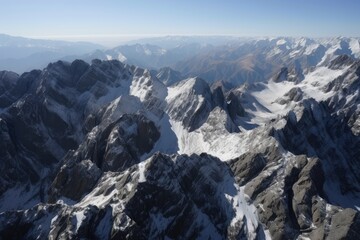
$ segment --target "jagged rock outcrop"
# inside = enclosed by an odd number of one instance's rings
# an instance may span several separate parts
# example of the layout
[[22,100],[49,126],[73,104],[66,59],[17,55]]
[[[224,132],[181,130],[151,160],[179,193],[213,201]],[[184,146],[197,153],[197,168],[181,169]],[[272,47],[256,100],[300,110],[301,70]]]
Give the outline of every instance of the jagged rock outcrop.
[[274,80],[275,82],[279,82],[286,81],[288,78],[288,68],[284,67],[283,67],[275,78]]
[[296,88],[293,88],[283,96],[283,97],[276,100],[279,104],[283,105],[288,104],[291,102],[298,102],[302,100],[303,98],[303,92],[300,88],[294,87]]
[[170,88],[167,98],[167,104],[166,111],[172,119],[180,123],[191,132],[202,126],[210,117],[212,111],[218,107],[224,111],[227,118],[225,125],[226,129],[230,132],[238,132],[239,130],[234,124],[237,114],[241,114],[241,110],[235,109],[236,99],[232,99],[235,101],[232,105],[231,102],[232,98],[226,103],[224,94],[221,88],[219,87],[215,89],[211,90],[209,85],[201,78],[191,78],[185,80]]
[[[168,156],[158,153],[149,159],[122,172],[109,172],[103,175],[91,192],[75,205],[69,205],[59,202],[53,205],[39,205],[29,210],[27,215],[20,211],[13,211],[0,215],[0,222],[9,221],[0,225],[0,236],[12,236],[11,231],[16,230],[19,235],[31,238],[38,236],[47,236],[55,238],[72,238],[76,237],[89,238],[99,238],[103,237],[115,239],[122,238],[138,239],[159,238],[176,238],[180,236],[187,238],[223,238],[236,239],[240,237],[253,238],[264,236],[263,228],[254,219],[254,213],[250,211],[245,213],[237,209],[238,204],[245,200],[234,181],[229,167],[218,159],[205,154],[201,156]],[[42,222],[49,224],[42,228],[32,229]],[[95,205],[87,205],[89,201]]]
[[94,128],[88,135],[85,141],[79,147],[76,151],[69,152],[50,189],[50,198],[54,201],[59,195],[77,201],[92,189],[103,172],[112,171],[118,172],[123,171],[140,162],[140,157],[145,153],[150,152],[159,137],[159,133],[153,122],[140,115],[129,115],[125,114],[116,121],[105,127]]
[[[336,216],[344,211],[353,211],[347,208],[355,206],[348,203],[356,204],[354,197],[358,192],[357,166],[358,162],[354,146],[359,146],[358,137],[353,134],[345,122],[332,115],[332,111],[323,103],[317,103],[314,99],[302,101],[300,108],[295,108],[296,113],[291,112],[284,118],[286,122],[281,118],[273,121],[268,127],[269,141],[275,137],[280,144],[281,148],[254,148],[251,152],[229,162],[237,182],[245,187],[245,192],[254,201],[254,205],[258,207],[259,220],[266,224],[273,239],[296,238],[300,236],[308,237],[312,239],[337,238],[331,227],[336,220]],[[357,229],[360,225],[354,219],[337,224],[336,228],[343,229],[339,236],[352,239],[360,233],[356,230],[352,233],[350,229]],[[334,184],[341,181],[340,185]]]
[[[47,68],[42,71],[38,70],[23,74],[19,77],[8,72],[2,72],[2,85],[6,86],[6,91],[1,93],[1,97],[8,99],[1,102],[3,109],[1,113],[2,124],[1,141],[4,146],[0,166],[7,173],[0,177],[2,184],[1,193],[24,183],[37,184],[48,177],[48,173],[56,169],[58,165],[63,163],[62,159],[69,150],[75,150],[83,140],[84,136],[102,121],[101,106],[106,117],[106,106],[120,94],[129,94],[132,78],[138,79],[141,75],[133,73],[135,69],[116,61],[102,61],[96,60],[90,65],[80,60],[69,63],[60,61],[49,64]],[[140,136],[134,137],[128,144],[136,143],[135,148],[140,148],[140,153],[149,152],[159,136],[158,131],[154,125],[150,126],[145,123],[146,121],[139,120],[138,123],[141,134],[151,131],[157,133],[156,137],[152,137],[153,141],[150,146],[145,143]],[[113,117],[118,118],[124,113],[117,112]],[[108,150],[110,159],[111,150]],[[127,122],[133,122],[130,118]],[[137,108],[132,113],[137,112]]]
[[231,118],[232,118],[235,123],[237,122],[237,118],[246,116],[245,115],[245,111],[241,104],[241,102],[237,96],[232,92],[230,92],[226,98],[227,106],[228,111]]
[[[171,97],[168,102],[167,111],[171,117],[177,121],[181,121],[185,127],[192,131],[198,128],[203,124],[213,107],[212,96],[211,91],[209,86],[203,79],[197,78],[193,78],[186,81],[181,82],[174,88],[174,92],[169,94],[169,97]],[[187,104],[182,104],[185,102]]]

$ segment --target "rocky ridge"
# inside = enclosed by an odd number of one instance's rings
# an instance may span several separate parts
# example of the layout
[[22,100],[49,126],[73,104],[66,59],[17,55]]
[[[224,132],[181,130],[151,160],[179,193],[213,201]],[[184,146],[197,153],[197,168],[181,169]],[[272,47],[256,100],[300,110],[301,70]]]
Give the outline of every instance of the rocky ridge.
[[[69,63],[61,61],[51,64],[42,71],[33,71],[20,76],[7,72],[0,73],[1,127],[0,169],[7,174],[1,175],[0,204],[0,234],[3,238],[104,239],[192,238],[205,239],[293,239],[358,238],[360,224],[357,207],[360,200],[358,187],[359,111],[358,84],[360,80],[359,61],[350,57],[340,56],[330,62],[291,78],[284,68],[268,82],[245,85],[224,93],[221,88],[211,88],[202,78],[189,78],[167,87],[150,71],[118,62],[94,60],[91,65],[79,60]],[[21,195],[18,202],[11,200]]]

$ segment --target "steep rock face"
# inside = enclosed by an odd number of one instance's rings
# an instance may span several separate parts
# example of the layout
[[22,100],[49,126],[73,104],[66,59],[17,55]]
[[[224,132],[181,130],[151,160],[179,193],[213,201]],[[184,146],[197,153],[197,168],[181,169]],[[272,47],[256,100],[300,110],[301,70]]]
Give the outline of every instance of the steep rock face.
[[[153,149],[155,142],[159,139],[160,135],[154,123],[150,121],[143,116],[129,116],[125,115],[118,120],[116,127],[112,129],[108,137],[102,168],[106,171],[116,171],[123,170],[132,165],[125,162],[132,158],[134,163],[138,163],[142,155],[149,152]],[[123,152],[120,148],[124,148]],[[122,161],[125,163],[117,163]]]
[[[84,164],[90,166],[87,168],[101,169],[102,172],[107,171],[122,171],[139,162],[142,155],[151,151],[159,138],[160,134],[154,123],[141,114],[136,114],[137,111],[143,108],[140,101],[137,98],[128,96],[116,99],[108,106],[101,109],[94,115],[90,118],[98,119],[100,123],[99,125],[94,124],[92,129],[77,150],[69,153],[62,167],[52,185],[51,192],[52,198],[56,198],[59,192],[58,188],[60,188],[60,194],[74,200],[79,200],[80,197],[92,188],[85,187],[82,191],[73,189],[72,184],[63,184],[64,181],[68,181],[83,182],[82,178],[86,179],[88,175],[85,171],[74,175],[77,168],[82,168],[83,164],[83,160],[91,162]],[[100,176],[98,173],[92,176],[93,181],[83,181],[92,187]],[[75,195],[64,194],[62,191],[66,191]],[[75,178],[72,176],[83,176],[80,178]]]
[[88,135],[85,141],[79,147],[76,151],[71,152],[66,156],[65,161],[52,184],[50,191],[50,196],[53,202],[59,195],[74,200],[79,200],[82,196],[90,191],[101,175],[102,172],[111,171],[123,171],[139,162],[142,155],[150,151],[159,137],[159,133],[153,122],[149,121],[143,116],[125,114],[116,121],[103,128],[100,126],[93,129]]
[[[331,116],[330,111],[324,104],[319,104],[314,101],[305,101],[303,104],[302,116],[298,120],[292,112],[289,119],[283,130],[275,134],[279,139],[283,146],[290,151],[296,154],[306,154],[310,157],[315,156],[319,157],[323,162],[328,181],[333,181],[336,177],[341,183],[340,190],[342,194],[346,194],[352,191],[358,191],[357,187],[358,183],[359,160],[357,147],[360,143],[359,138],[352,133],[348,126],[335,116]],[[293,136],[297,136],[295,139]]]
[[229,164],[235,175],[240,186],[241,185],[245,185],[248,181],[257,176],[266,165],[266,162],[263,155],[261,154],[256,154],[248,153],[250,154],[245,154],[236,159],[230,160]]
[[340,56],[332,62],[331,67],[337,69],[346,66],[349,70],[323,87],[323,90],[327,92],[333,92],[335,93],[332,97],[327,100],[328,106],[335,111],[348,122],[348,126],[350,127],[352,131],[355,135],[359,136],[360,130],[359,108],[358,107],[360,100],[359,92],[360,82],[360,64],[359,60],[355,60],[347,56]]
[[[18,79],[14,74],[4,72],[1,82],[7,89],[0,97],[7,100],[1,102],[3,108],[1,115],[3,129],[1,142],[6,146],[2,152],[1,168],[8,173],[1,177],[2,187],[2,193],[18,184],[25,183],[37,184],[40,180],[48,177],[48,173],[55,169],[68,150],[77,148],[87,132],[91,131],[101,120],[101,115],[96,113],[102,107],[107,105],[120,94],[129,94],[132,80],[136,76],[136,80],[142,76],[133,72],[135,69],[116,61],[103,61],[96,60],[90,65],[80,60],[69,63],[60,61],[50,64],[42,71],[34,71],[22,74]],[[141,145],[141,152],[150,151],[148,145],[141,143],[141,137],[137,137],[134,141]],[[154,126],[148,128],[147,124],[140,124],[139,128],[144,132],[154,130]],[[14,177],[10,178],[7,174]]]
[[141,69],[142,68],[136,68],[134,71],[134,77],[132,83],[130,87],[130,94],[134,96],[138,97],[145,107],[148,110],[154,114],[158,117],[161,118],[164,112],[165,105],[164,101],[167,95],[167,89],[165,85],[161,82],[154,76],[152,75],[150,71]]
[[13,72],[7,71],[1,71],[0,74],[0,95],[4,94],[4,93],[10,89],[12,89],[16,83],[19,77],[19,75]]
[[212,96],[211,91],[209,86],[203,79],[197,78],[193,78],[181,82],[173,88],[169,90],[169,94],[167,98],[168,105],[166,110],[169,114],[174,120],[182,122],[183,125],[191,131],[195,130],[203,124],[213,107]]
[[[254,239],[264,237],[264,231],[257,221],[252,208],[245,213],[236,207],[246,200],[232,178],[230,170],[226,164],[208,155],[196,156],[168,156],[160,154],[156,154],[151,158],[122,172],[108,172],[101,178],[91,192],[76,204],[72,206],[59,203],[52,205],[39,205],[28,211],[29,215],[25,216],[22,212],[14,211],[0,215],[0,222],[8,221],[6,225],[1,225],[0,232],[3,236],[13,236],[10,232],[15,229],[23,236],[31,238],[38,236],[62,237],[71,238],[75,237],[96,238],[102,237],[115,239],[122,238],[138,239],[159,238],[175,238],[179,236],[186,238],[222,238],[237,239],[241,237]],[[48,223],[42,228],[33,229],[41,222]]]
[[280,82],[284,81],[288,79],[288,69],[285,67],[281,69],[279,73],[275,78],[274,81],[276,82]]
[[233,122],[233,121],[236,116],[236,112],[235,107],[231,108],[231,104],[228,106],[225,101],[224,93],[220,87],[215,89],[211,90],[209,85],[201,78],[191,78],[182,81],[175,85],[169,88],[168,95],[166,98],[167,105],[165,110],[172,120],[177,122],[181,122],[183,126],[191,132],[199,128],[207,121],[209,122],[209,119],[212,111],[217,107],[225,111],[226,118],[227,118],[225,125],[226,129],[230,132],[239,131]]
[[[265,148],[263,151],[245,154],[237,159],[231,160],[230,165],[235,176],[236,181],[245,188],[245,193],[249,195],[257,209],[259,221],[265,224],[270,233],[272,239],[283,239],[303,237],[309,237],[312,239],[323,239],[327,237],[335,237],[335,235],[329,228],[333,222],[336,214],[344,211],[342,208],[333,204],[326,194],[325,190],[326,172],[322,169],[326,169],[318,158],[309,158],[304,155],[294,155],[290,153],[283,154],[279,148]],[[345,229],[360,227],[355,221],[350,220],[339,227],[344,229],[344,236],[351,237],[351,232]],[[345,207],[346,205],[339,204]]]
[[48,194],[48,201],[53,204],[57,199],[61,197],[75,201],[79,200],[94,187],[98,180],[101,176],[102,172],[92,161],[88,159],[81,161],[76,162],[70,155],[65,158],[65,163],[60,169],[50,187]]
[[[33,71],[25,73],[20,76],[16,79],[12,78],[10,86],[6,86],[6,88],[3,88],[4,92],[0,95],[1,102],[0,100],[0,108],[4,108],[8,107],[16,101],[20,99],[25,93],[30,91],[34,91],[34,87],[36,87],[36,80],[39,76],[41,72],[41,71],[37,70],[33,70]],[[7,82],[11,79],[1,79],[1,81],[3,81]],[[5,86],[7,84],[5,83],[1,85]],[[9,73],[4,76],[8,77]]]
[[[292,193],[291,188],[294,183],[300,170],[306,163],[306,158],[294,156],[288,157],[283,156],[278,148],[267,148],[263,153],[247,154],[239,158],[232,161],[230,165],[234,173],[238,183],[245,186],[245,192],[254,202],[257,207],[260,221],[266,225],[270,232],[272,239],[296,238],[299,234],[299,228],[294,215],[291,204]],[[251,168],[243,167],[247,165]]]
[[[245,192],[253,201],[258,210],[259,220],[267,226],[273,239],[280,239],[304,237],[319,239],[337,237],[331,228],[336,220],[336,215],[346,211],[353,211],[345,208],[357,208],[353,205],[358,203],[358,173],[357,146],[360,145],[358,137],[352,133],[346,122],[334,114],[330,108],[324,103],[317,103],[314,99],[303,101],[286,116],[275,119],[264,127],[265,134],[262,140],[268,147],[255,147],[247,153],[229,162],[239,186],[245,186]],[[342,226],[338,223],[336,228],[343,229],[341,235],[346,238],[351,238],[352,234],[349,229],[357,229],[360,225],[350,217],[348,221],[344,221]],[[277,141],[280,147],[275,147]],[[354,237],[358,234],[356,230]]]
[[360,231],[359,227],[360,225],[359,213],[357,211],[350,209],[346,209],[343,211],[339,212],[335,215],[334,216],[329,235],[333,237],[333,239],[345,239],[343,238],[352,239],[356,239],[360,237],[359,231]]
[[292,201],[292,208],[294,212],[300,230],[305,230],[311,228],[311,224],[314,223],[318,226],[324,220],[324,216],[321,215],[321,210],[314,203],[314,207],[312,202],[316,202],[318,197],[324,197],[323,188],[324,180],[325,182],[324,174],[321,163],[318,159],[311,159],[308,164],[306,164],[299,174],[297,182],[293,185],[292,190],[294,195]]
[[0,160],[0,169],[3,173],[2,177],[0,180],[1,185],[0,190],[0,194],[2,194],[9,188],[15,185],[14,181],[15,182],[27,182],[25,181],[36,182],[39,178],[39,174],[38,169],[33,167],[26,162],[21,161],[21,156],[18,152],[18,146],[14,138],[14,131],[10,125],[4,120],[0,118],[0,140],[1,138],[0,147]]
[[245,111],[241,104],[240,100],[239,99],[234,92],[231,91],[227,96],[226,98],[227,106],[228,111],[231,118],[234,122],[234,123],[238,123],[238,118],[240,117],[244,117],[245,115]]

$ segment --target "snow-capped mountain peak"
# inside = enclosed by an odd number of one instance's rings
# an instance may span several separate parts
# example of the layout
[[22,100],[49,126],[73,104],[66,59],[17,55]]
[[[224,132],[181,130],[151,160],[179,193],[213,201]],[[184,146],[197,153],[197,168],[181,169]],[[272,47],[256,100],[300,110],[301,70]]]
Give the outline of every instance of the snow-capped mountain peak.
[[[19,75],[9,72],[0,72],[0,168],[4,174],[0,178],[0,237],[10,238],[17,234],[23,238],[146,239],[152,238],[169,239],[185,238],[208,239],[335,239],[358,238],[360,193],[359,163],[360,129],[359,108],[360,64],[354,53],[342,55],[350,49],[357,49],[356,42],[347,38],[339,38],[326,42],[304,38],[297,39],[281,37],[227,45],[225,53],[222,48],[192,60],[210,68],[198,77],[184,77],[171,69],[149,70],[115,60],[92,60],[90,64],[80,60],[71,62],[60,61],[49,64],[45,69],[33,71]],[[120,54],[130,60],[124,49],[148,59],[157,54],[167,55],[170,50],[160,53],[147,44],[123,47],[114,56],[108,54],[107,58],[116,59]],[[225,82],[220,72],[228,74],[241,69],[240,79],[260,79],[243,83],[234,75]],[[203,76],[215,76],[216,82]]]

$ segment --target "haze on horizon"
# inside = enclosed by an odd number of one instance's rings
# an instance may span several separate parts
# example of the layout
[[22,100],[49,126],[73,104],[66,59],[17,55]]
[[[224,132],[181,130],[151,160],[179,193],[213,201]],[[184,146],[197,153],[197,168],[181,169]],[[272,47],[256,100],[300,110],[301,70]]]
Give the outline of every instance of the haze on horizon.
[[78,41],[89,41],[111,46],[116,42],[145,37],[172,35],[221,35],[244,36],[305,36],[309,37],[360,36],[360,29],[358,25],[360,18],[358,12],[360,1],[346,0],[341,1],[331,0],[304,0],[300,1],[266,0],[247,1],[243,0],[228,0],[224,1],[216,0],[179,1],[149,0],[123,1],[109,0],[105,1],[85,0],[72,1],[68,0],[57,1],[39,0],[35,1],[15,0],[0,0],[2,11],[0,18],[0,33],[26,37]]

